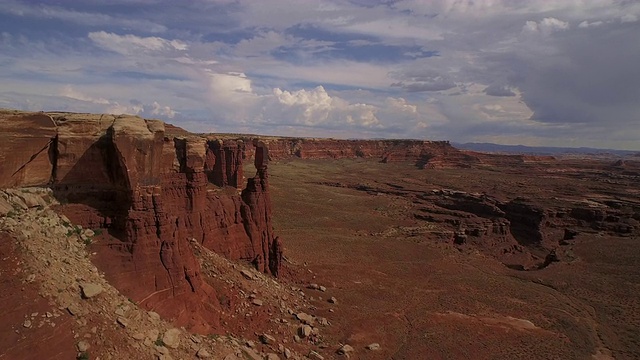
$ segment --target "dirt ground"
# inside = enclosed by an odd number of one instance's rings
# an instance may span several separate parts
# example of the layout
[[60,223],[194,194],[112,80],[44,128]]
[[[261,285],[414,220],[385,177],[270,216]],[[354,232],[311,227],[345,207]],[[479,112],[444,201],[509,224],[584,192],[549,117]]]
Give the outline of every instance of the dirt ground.
[[[589,199],[608,197],[638,203],[640,182],[634,173],[609,173],[584,164],[576,167],[573,163],[517,169],[419,169],[410,164],[344,159],[340,160],[289,160],[269,164],[275,231],[285,240],[287,261],[294,267],[299,266],[303,277],[331,288],[340,306],[332,307],[324,301],[317,301],[318,313],[330,315],[333,325],[325,335],[335,342],[351,344],[355,349],[352,358],[379,359],[640,359],[640,249],[637,229],[623,235],[611,231],[592,229],[589,223],[575,222],[583,228],[570,244],[562,246],[560,231],[549,224],[548,239],[523,249],[534,259],[542,256],[554,246],[570,255],[537,270],[521,271],[508,267],[483,246],[485,240],[458,246],[451,239],[454,230],[448,224],[416,217],[426,195],[445,189],[484,194],[504,202],[521,197],[540,207],[560,207]],[[370,343],[380,343],[379,352],[364,349]]]

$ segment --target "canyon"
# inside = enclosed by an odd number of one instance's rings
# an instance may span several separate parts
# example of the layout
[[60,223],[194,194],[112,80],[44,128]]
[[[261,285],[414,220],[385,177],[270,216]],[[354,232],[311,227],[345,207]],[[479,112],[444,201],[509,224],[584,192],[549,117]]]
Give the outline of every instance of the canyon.
[[[47,278],[46,266],[62,266],[59,271],[77,274],[55,288],[46,289],[46,295],[68,304],[86,279],[79,266],[85,266],[105,288],[114,287],[102,306],[134,307],[137,326],[149,314],[158,314],[169,326],[182,327],[195,337],[184,356],[192,356],[213,335],[233,334],[223,344],[238,356],[313,358],[345,357],[374,359],[439,358],[561,358],[625,359],[640,356],[640,344],[634,332],[639,323],[636,296],[640,289],[632,264],[638,256],[635,245],[640,231],[640,164],[634,159],[585,158],[495,154],[458,150],[447,141],[310,139],[234,134],[192,134],[176,126],[133,116],[0,110],[0,220],[8,230],[1,233],[7,259],[19,259],[6,268],[7,273],[18,273],[21,246],[46,262],[34,266],[38,277]],[[85,262],[65,271],[64,250],[41,250],[30,223],[43,234],[59,234],[61,247],[74,238],[73,255]],[[123,341],[117,318],[104,331],[113,342],[132,343],[119,356],[131,356],[141,351],[134,331]],[[145,354],[167,359],[164,347],[153,338]],[[68,348],[74,339],[62,337],[58,348]],[[58,263],[45,258],[48,251],[63,257]],[[258,336],[259,347],[240,340]],[[94,344],[105,356],[116,353]],[[276,341],[264,336],[268,333],[280,337]],[[48,231],[43,221],[59,230]],[[64,327],[75,326],[67,318]],[[10,289],[21,285],[7,282]],[[95,308],[95,316],[106,316]]]

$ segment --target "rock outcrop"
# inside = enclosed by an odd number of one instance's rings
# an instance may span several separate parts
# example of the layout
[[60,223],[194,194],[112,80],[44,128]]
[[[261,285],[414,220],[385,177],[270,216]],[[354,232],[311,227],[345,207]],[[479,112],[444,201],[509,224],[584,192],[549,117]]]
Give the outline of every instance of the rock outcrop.
[[[282,244],[273,233],[266,161],[256,162],[257,172],[240,195],[237,188],[243,186],[242,160],[244,147],[241,141],[226,141],[196,136],[167,136],[163,122],[126,116],[56,113],[24,113],[4,110],[0,115],[0,188],[20,186],[50,186],[63,205],[60,209],[73,222],[92,229],[103,228],[115,239],[97,254],[97,262],[117,287],[135,301],[197,330],[208,331],[219,322],[215,314],[220,310],[219,293],[200,278],[200,268],[188,242],[194,241],[231,259],[251,262],[261,271],[277,276],[281,264]],[[257,144],[256,151],[266,154],[265,144]]]
[[37,185],[50,182],[54,166],[51,152],[53,148],[52,144],[56,138],[56,126],[51,117],[46,114],[38,113],[25,114],[15,111],[2,111],[0,115],[2,119],[0,126],[0,170],[0,187],[28,186]]

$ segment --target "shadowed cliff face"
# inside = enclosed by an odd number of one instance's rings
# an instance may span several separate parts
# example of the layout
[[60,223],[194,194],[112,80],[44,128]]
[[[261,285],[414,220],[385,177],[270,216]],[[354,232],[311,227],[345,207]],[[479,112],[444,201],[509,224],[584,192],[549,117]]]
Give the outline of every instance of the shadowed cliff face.
[[[10,113],[0,113],[0,126],[2,136],[0,166],[0,187],[50,185],[63,205],[61,209],[74,223],[90,228],[105,228],[114,239],[97,253],[96,262],[120,290],[135,301],[198,331],[212,331],[219,323],[218,315],[222,305],[215,290],[201,278],[199,266],[188,242],[194,241],[231,259],[252,262],[260,271],[277,275],[281,264],[282,248],[272,229],[266,163],[261,163],[255,176],[249,180],[241,196],[236,188],[243,184],[242,166],[243,150],[242,142],[217,140],[194,136],[166,137],[163,122],[127,116],[53,113],[49,114]],[[263,143],[257,149],[266,153]],[[15,155],[11,149],[20,149]]]

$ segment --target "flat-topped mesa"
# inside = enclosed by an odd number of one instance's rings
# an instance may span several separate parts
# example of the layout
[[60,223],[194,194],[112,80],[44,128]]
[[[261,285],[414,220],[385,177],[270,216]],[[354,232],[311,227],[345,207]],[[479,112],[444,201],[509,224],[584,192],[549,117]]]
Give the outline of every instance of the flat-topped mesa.
[[166,136],[163,122],[128,116],[57,113],[27,113],[12,111],[0,111],[0,188],[26,186],[51,186],[60,201],[69,203],[60,208],[73,222],[89,228],[106,228],[117,240],[98,251],[95,260],[117,288],[137,302],[197,331],[215,331],[222,305],[212,287],[200,278],[200,268],[188,242],[194,241],[233,260],[249,261],[262,271],[276,275],[280,269],[282,246],[273,233],[266,169],[262,164],[240,196],[237,190],[224,190],[243,187],[242,162],[244,145],[238,141],[222,141],[192,135]]
[[[546,163],[555,161],[554,157],[547,157],[523,155],[489,154],[457,149],[447,141],[400,140],[349,140],[306,138],[288,138],[269,137],[260,139],[269,146],[269,159],[276,160],[295,158],[310,159],[329,159],[360,158],[377,159],[384,163],[395,162],[413,163],[417,167],[425,169],[450,168],[466,168],[486,166],[507,166]],[[253,137],[236,135],[235,137],[244,139],[245,149],[244,154],[248,159],[254,155]]]
[[[315,159],[364,158],[378,159],[383,162],[410,162],[422,167],[426,159],[432,159],[443,163],[443,159],[456,159],[451,162],[451,166],[460,166],[457,162],[466,159],[462,152],[450,145],[449,141],[396,140],[347,140],[303,138],[269,138],[262,141],[269,146],[269,159],[274,160],[292,158]],[[251,158],[254,153],[253,137],[244,137],[245,156]]]

